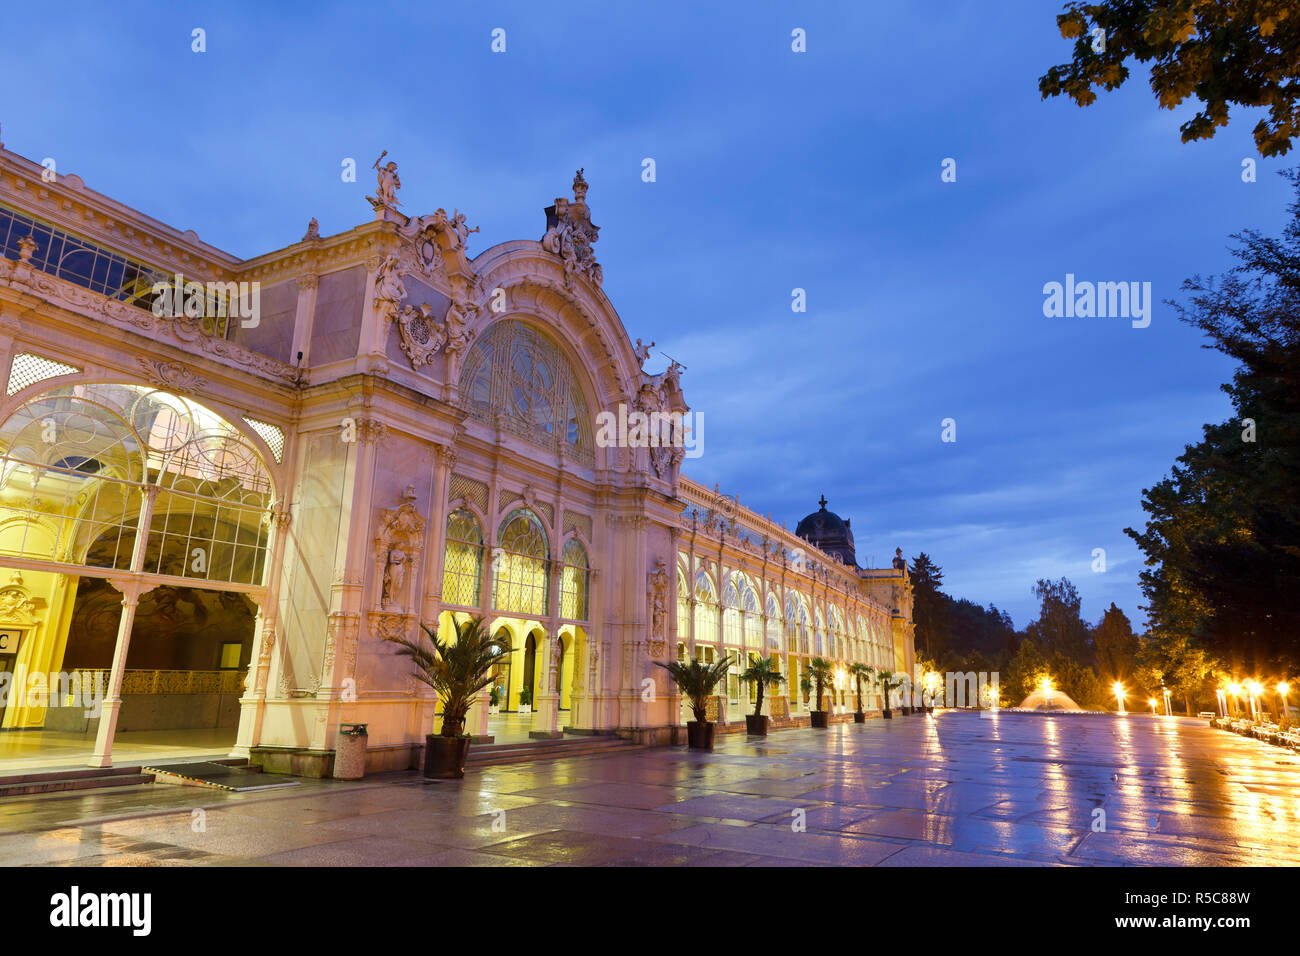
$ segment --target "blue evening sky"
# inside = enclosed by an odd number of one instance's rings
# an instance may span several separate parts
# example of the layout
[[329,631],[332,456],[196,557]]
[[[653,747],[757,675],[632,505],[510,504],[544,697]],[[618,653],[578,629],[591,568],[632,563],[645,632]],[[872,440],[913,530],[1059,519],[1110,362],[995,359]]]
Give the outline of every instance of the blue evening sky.
[[[1218,387],[1232,369],[1163,305],[1186,276],[1227,268],[1227,235],[1247,226],[1277,232],[1290,191],[1274,171],[1287,163],[1260,160],[1257,183],[1241,182],[1241,159],[1255,156],[1246,112],[1208,143],[1181,145],[1177,128],[1191,110],[1158,111],[1140,66],[1124,89],[1083,110],[1064,100],[1040,101],[1036,78],[1070,54],[1054,25],[1059,2],[657,3],[81,3],[8,5],[0,54],[9,83],[0,113],[7,148],[81,175],[89,186],[243,257],[296,242],[313,214],[327,235],[369,220],[370,164],[383,148],[399,163],[407,213],[458,207],[479,227],[470,251],[543,233],[543,210],[585,166],[607,292],[632,338],[652,339],[687,366],[686,398],[704,417],[704,454],[686,472],[792,525],[825,493],[832,509],[853,519],[860,564],[925,550],[944,568],[949,593],[1009,609],[1018,627],[1035,616],[1034,579],[1067,575],[1084,595],[1084,615],[1094,622],[1112,599],[1140,624],[1139,553],[1121,529],[1141,523],[1140,490],[1158,481],[1204,422],[1226,418],[1230,407]],[[1043,285],[1069,273],[1091,281],[1151,281],[1158,305],[1146,330],[1121,319],[1043,317]],[[340,182],[343,158],[357,159],[359,182]],[[192,28],[207,30],[207,53],[190,52]],[[790,311],[794,287],[807,290],[807,313]],[[506,53],[490,52],[491,30],[506,29]],[[791,52],[793,28],[807,30],[807,53]],[[942,419],[956,419],[957,442],[941,442]],[[957,182],[941,183],[941,162],[957,160]],[[1107,572],[1091,572],[1093,548],[1106,549]],[[657,182],[641,181],[643,158],[657,161]]]

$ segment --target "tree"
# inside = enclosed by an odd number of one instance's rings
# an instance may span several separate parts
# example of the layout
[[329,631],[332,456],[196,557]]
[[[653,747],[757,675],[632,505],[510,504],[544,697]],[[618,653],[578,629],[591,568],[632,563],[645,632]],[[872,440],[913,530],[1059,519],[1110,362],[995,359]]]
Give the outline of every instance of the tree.
[[1041,601],[1039,618],[1027,627],[1026,634],[1035,640],[1051,664],[1060,659],[1069,659],[1082,664],[1090,662],[1092,656],[1088,628],[1081,616],[1081,597],[1067,577],[1056,581],[1040,578],[1031,590]]
[[750,666],[738,676],[741,682],[754,684],[756,689],[755,715],[762,716],[764,690],[766,686],[777,687],[785,678],[780,674],[778,665],[774,656],[760,656],[756,654],[751,654]]
[[1104,678],[1123,681],[1135,672],[1138,649],[1138,641],[1127,615],[1112,602],[1093,632],[1093,637],[1099,671]]
[[1291,596],[1300,592],[1300,392],[1300,174],[1287,172],[1297,192],[1283,236],[1270,239],[1251,229],[1234,235],[1238,265],[1219,281],[1194,277],[1181,287],[1190,295],[1188,305],[1174,303],[1179,319],[1205,332],[1208,345],[1239,362],[1231,382],[1223,386],[1235,409],[1232,420],[1204,427],[1201,442],[1187,446],[1167,478],[1143,492],[1142,506],[1148,517],[1144,530],[1125,529],[1145,554],[1147,568],[1140,576],[1153,638],[1170,646],[1192,641],[1210,657],[1224,657],[1239,672],[1293,671],[1300,662],[1300,604]]
[[414,676],[434,690],[442,707],[443,720],[440,737],[462,737],[466,716],[479,691],[493,682],[492,667],[510,654],[510,649],[492,639],[481,615],[470,619],[463,624],[452,621],[456,636],[455,643],[444,643],[438,639],[436,631],[421,623],[421,628],[429,640],[429,644],[401,637],[389,638],[399,646],[397,653],[412,660],[416,668]]
[[853,662],[847,667],[847,672],[854,680],[857,700],[856,705],[856,713],[863,713],[863,681],[870,683],[871,677],[875,672],[874,668],[861,662]]
[[819,656],[813,658],[808,662],[807,673],[814,683],[816,691],[816,711],[824,711],[824,687],[832,681],[832,674],[833,668],[831,662]]
[[915,630],[915,644],[932,656],[942,653],[945,645],[945,622],[947,606],[952,600],[940,590],[943,580],[943,571],[924,551],[912,559],[910,572],[913,594],[913,619]]
[[1000,681],[1000,692],[1013,706],[1017,706],[1039,687],[1042,678],[1049,675],[1048,661],[1034,639],[1024,638],[1006,667],[1005,680]]
[[1206,688],[1207,681],[1217,671],[1213,659],[1190,637],[1166,631],[1146,636],[1140,644],[1139,662],[1147,678],[1148,690],[1151,696],[1159,696],[1160,687],[1167,687],[1172,693],[1182,697],[1186,711],[1189,716],[1193,713],[1193,702],[1200,699]]
[[719,660],[713,663],[705,663],[695,658],[688,662],[678,661],[661,662],[655,661],[656,665],[665,668],[681,692],[689,701],[695,721],[702,724],[707,721],[708,698],[712,696],[717,684],[725,679],[729,671],[731,660],[729,654],[723,654]]
[[1203,108],[1181,126],[1182,142],[1212,138],[1217,128],[1227,125],[1230,106],[1267,107],[1268,113],[1254,128],[1254,140],[1262,157],[1287,154],[1300,127],[1300,10],[1293,0],[1247,0],[1238,3],[1221,0],[1104,0],[1100,3],[1071,0],[1056,20],[1062,38],[1075,40],[1071,62],[1052,67],[1038,82],[1042,98],[1066,95],[1083,108],[1097,100],[1095,89],[1117,90],[1129,77],[1129,58],[1141,63],[1153,62],[1150,83],[1160,108],[1172,109],[1194,95]]

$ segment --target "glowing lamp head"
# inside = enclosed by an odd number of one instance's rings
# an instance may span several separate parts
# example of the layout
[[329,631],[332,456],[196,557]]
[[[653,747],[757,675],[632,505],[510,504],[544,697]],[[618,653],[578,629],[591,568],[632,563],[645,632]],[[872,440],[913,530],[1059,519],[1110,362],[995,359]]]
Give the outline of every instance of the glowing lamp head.
[[1113,692],[1117,698],[1123,699],[1125,696],[1125,689],[1122,683],[1116,680],[1112,687]]
[[1053,688],[1053,683],[1050,677],[1045,676],[1040,680],[1039,687],[1040,691],[1045,695],[1051,695]]
[[1228,688],[1228,692],[1235,697],[1240,697],[1242,692],[1242,686],[1238,683],[1234,682],[1229,684]]
[[1284,681],[1277,683],[1276,689],[1278,694],[1284,697],[1288,695],[1290,688],[1288,683]]
[[1157,700],[1153,697],[1154,698],[1149,698],[1148,703],[1153,709],[1157,706]]

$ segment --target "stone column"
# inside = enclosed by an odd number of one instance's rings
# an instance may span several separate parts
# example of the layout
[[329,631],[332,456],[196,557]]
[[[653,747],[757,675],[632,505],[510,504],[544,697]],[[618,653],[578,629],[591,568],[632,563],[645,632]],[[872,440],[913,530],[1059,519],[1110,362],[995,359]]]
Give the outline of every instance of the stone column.
[[123,593],[121,613],[110,672],[100,715],[95,748],[88,765],[92,767],[106,768],[112,766],[111,753],[121,706],[121,691],[135,612],[140,595],[153,589],[140,580],[152,517],[159,489],[157,485],[150,485],[143,488],[141,505],[136,526],[136,536],[130,565],[131,577],[127,579],[109,579],[109,583]]
[[[318,276],[310,272],[296,277],[297,298],[295,309],[293,337],[290,344],[289,363],[305,370],[310,364],[310,348],[317,296]],[[299,353],[303,354],[301,360],[297,359]]]
[[273,615],[269,615],[263,605],[259,605],[255,626],[254,646],[257,655],[250,663],[245,682],[245,692],[240,701],[240,717],[236,743],[231,752],[232,757],[249,757],[252,747],[258,745],[265,708],[266,689],[276,637]]
[[535,696],[533,717],[529,737],[553,738],[563,736],[558,727],[559,606],[563,564],[561,560],[552,560],[547,572],[549,581],[547,636],[538,649],[545,648],[540,661],[536,666],[542,667],[541,691]]
[[121,693],[134,617],[140,596],[153,588],[144,586],[138,579],[122,581],[109,579],[109,583],[122,592],[122,607],[113,657],[101,709],[94,752],[88,763],[90,767],[107,768],[112,766],[111,754],[122,701]]
[[[679,526],[673,525],[669,533],[671,552],[666,563],[666,570],[669,576],[669,596],[668,605],[665,609],[666,653],[669,661],[676,659],[678,642],[685,636],[678,634],[678,611],[680,598],[677,592],[679,551],[681,532]],[[682,728],[681,703],[681,695],[675,683],[664,672],[662,676],[666,680],[668,693],[668,711],[667,720],[669,727]],[[694,625],[688,622],[688,628]]]

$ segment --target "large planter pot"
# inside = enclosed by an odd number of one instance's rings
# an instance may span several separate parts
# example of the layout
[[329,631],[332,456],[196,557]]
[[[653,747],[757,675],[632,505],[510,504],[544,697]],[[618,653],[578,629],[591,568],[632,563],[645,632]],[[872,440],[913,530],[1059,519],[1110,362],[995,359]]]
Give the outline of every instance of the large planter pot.
[[909,716],[912,712],[912,708],[904,704],[901,708],[901,712],[903,716]]
[[714,742],[715,724],[709,721],[688,721],[687,725],[688,735],[688,747],[692,749],[712,751]]
[[885,708],[882,712],[883,719],[892,719],[893,716],[891,708]]
[[810,715],[811,719],[811,726],[815,728],[828,728],[828,712],[824,711],[812,711]]
[[864,723],[866,718],[865,713],[861,711],[856,711],[854,714],[854,723]]
[[448,737],[428,735],[426,741],[423,775],[431,779],[463,779],[466,759],[470,743],[470,736]]
[[767,735],[769,724],[769,717],[766,715],[745,715],[747,735]]

